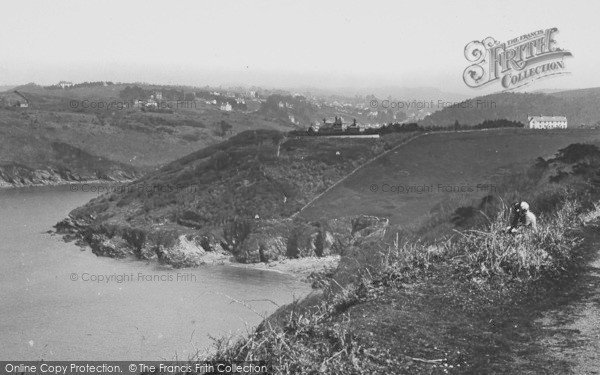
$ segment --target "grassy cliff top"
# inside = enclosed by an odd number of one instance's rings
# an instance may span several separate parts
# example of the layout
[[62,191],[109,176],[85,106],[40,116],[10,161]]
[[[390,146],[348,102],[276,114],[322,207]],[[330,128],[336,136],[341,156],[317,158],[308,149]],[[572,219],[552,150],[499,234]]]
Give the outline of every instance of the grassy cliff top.
[[161,227],[170,226],[195,229],[216,225],[235,218],[253,219],[257,217],[264,219],[289,217],[318,194],[362,164],[409,137],[412,133],[401,133],[388,135],[379,139],[335,139],[319,137],[287,138],[284,133],[272,130],[245,131],[224,142],[203,149],[179,159],[119,190],[98,198],[72,212],[72,216],[79,218],[93,217],[95,223],[109,223],[148,227],[157,226]]

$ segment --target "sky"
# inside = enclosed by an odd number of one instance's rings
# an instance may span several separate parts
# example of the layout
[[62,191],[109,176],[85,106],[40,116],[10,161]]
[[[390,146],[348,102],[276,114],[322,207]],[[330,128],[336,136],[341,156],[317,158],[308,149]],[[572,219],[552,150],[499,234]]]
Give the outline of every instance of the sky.
[[595,41],[600,32],[600,2],[576,0],[564,1],[410,1],[243,0],[195,1],[48,1],[20,0],[3,3],[0,13],[0,85],[32,83],[52,84],[62,80],[75,82],[92,81],[137,82],[202,86],[256,85],[266,87],[313,87],[327,89],[342,87],[355,88],[387,86],[412,87],[435,87],[447,92],[478,95],[501,90],[499,86],[475,89],[466,86],[461,76],[469,64],[464,55],[465,46],[470,42],[491,36],[500,41],[505,41],[536,30],[557,27],[559,32],[556,36],[558,46],[571,51],[574,56],[565,60],[569,75],[541,80],[530,86],[532,90],[551,88],[571,89],[600,86],[600,75],[597,68],[600,58]]

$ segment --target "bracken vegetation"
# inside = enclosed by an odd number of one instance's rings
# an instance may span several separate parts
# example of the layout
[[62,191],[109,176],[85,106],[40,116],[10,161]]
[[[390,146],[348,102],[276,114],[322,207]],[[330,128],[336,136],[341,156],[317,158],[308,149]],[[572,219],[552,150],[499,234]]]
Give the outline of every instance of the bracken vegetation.
[[[462,352],[446,353],[443,358],[429,359],[411,353],[438,353],[438,348],[429,345],[441,339],[426,330],[434,328],[412,326],[405,321],[415,318],[400,312],[411,307],[409,290],[441,282],[448,285],[437,288],[453,295],[449,301],[442,296],[416,297],[429,303],[437,298],[451,305],[438,308],[453,313],[449,316],[437,316],[434,326],[445,323],[458,315],[470,323],[464,326],[464,331],[489,324],[481,310],[500,303],[493,298],[519,289],[539,279],[559,277],[572,266],[581,239],[577,234],[587,223],[599,217],[600,207],[593,203],[599,198],[598,189],[582,180],[580,171],[572,174],[561,185],[531,196],[531,201],[539,202],[538,231],[522,230],[515,235],[506,234],[504,229],[510,213],[507,205],[501,204],[493,210],[496,214],[484,224],[475,221],[474,228],[459,230],[441,240],[425,241],[396,236],[393,243],[364,244],[359,251],[379,260],[374,264],[350,267],[350,278],[343,276],[343,263],[322,296],[299,302],[283,308],[267,319],[252,333],[245,338],[227,337],[216,340],[211,359],[222,361],[269,361],[279,374],[315,373],[332,374],[392,373],[443,373],[462,364],[465,371],[468,364]],[[588,158],[598,150],[587,145],[574,145],[562,150],[554,161],[554,168],[587,160],[590,173],[600,166],[597,160]],[[386,324],[394,318],[376,308],[390,305],[401,304],[392,310],[399,320],[396,326]],[[381,340],[381,325],[387,325],[387,329],[397,330],[390,342]],[[415,331],[425,336],[417,340],[423,347],[417,348],[403,344],[414,340]],[[539,181],[545,182],[552,170],[537,174]],[[480,333],[473,333],[476,342]],[[580,155],[573,158],[565,157],[572,154]],[[587,152],[577,153],[579,148]],[[432,308],[426,305],[419,308]]]
[[[212,247],[220,246],[235,253],[238,246],[265,220],[287,219],[313,198],[356,168],[412,136],[412,133],[392,134],[380,139],[367,139],[345,140],[291,138],[280,132],[263,130],[241,133],[220,144],[206,148],[177,160],[123,188],[93,200],[72,212],[70,216],[87,228],[84,233],[101,233],[110,239],[137,228],[148,232],[146,238],[161,236],[172,237],[173,233],[211,238]],[[127,247],[140,248],[124,237]],[[89,244],[89,236],[82,238]],[[163,244],[163,240],[151,242]]]

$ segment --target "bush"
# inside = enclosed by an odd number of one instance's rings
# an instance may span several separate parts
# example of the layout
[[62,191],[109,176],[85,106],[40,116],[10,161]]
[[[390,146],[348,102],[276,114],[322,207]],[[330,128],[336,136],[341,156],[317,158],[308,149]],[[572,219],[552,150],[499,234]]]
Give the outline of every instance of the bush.
[[598,160],[600,157],[600,150],[596,145],[576,143],[559,150],[558,156],[553,160],[562,162],[570,164],[577,162],[585,158],[592,158]]
[[569,230],[578,224],[581,205],[575,200],[567,199],[555,213],[539,217],[538,230],[525,229],[516,235],[505,234],[507,211],[500,213],[486,231],[472,230],[460,232],[461,237],[458,241],[454,242],[449,250],[449,256],[461,258],[467,267],[469,275],[482,277],[503,276],[510,278],[534,279],[540,276],[545,272],[556,272],[564,268],[571,257],[572,250],[580,240],[570,234]]
[[[508,207],[501,211],[485,230],[470,230],[459,232],[461,237],[431,244],[406,239],[401,242],[398,234],[393,244],[387,246],[388,251],[378,268],[362,268],[357,271],[358,278],[344,287],[334,282],[329,290],[315,303],[296,303],[283,308],[267,319],[250,335],[242,338],[226,337],[214,341],[214,353],[209,360],[222,361],[269,361],[281,373],[369,373],[368,363],[353,360],[362,353],[358,338],[348,326],[351,322],[347,310],[353,306],[369,301],[379,300],[386,294],[386,288],[399,288],[437,263],[445,263],[454,267],[463,276],[484,282],[494,277],[507,281],[514,280],[528,281],[545,274],[552,274],[562,271],[571,261],[573,250],[580,241],[570,233],[571,228],[580,224],[581,204],[577,197],[562,195],[561,203],[557,210],[540,216],[538,231],[524,231],[516,235],[505,234],[503,229],[509,214]],[[587,218],[600,217],[600,206],[594,206],[593,214]]]

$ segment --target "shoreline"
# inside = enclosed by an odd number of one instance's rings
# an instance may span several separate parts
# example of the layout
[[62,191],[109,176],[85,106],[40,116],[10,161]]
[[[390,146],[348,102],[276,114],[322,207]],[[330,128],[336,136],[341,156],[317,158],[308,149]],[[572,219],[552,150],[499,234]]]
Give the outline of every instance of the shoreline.
[[307,278],[314,273],[322,273],[326,274],[335,270],[340,262],[340,255],[328,255],[330,256],[318,257],[287,258],[266,263],[242,263],[230,261],[226,264],[233,267],[273,272],[305,278]]
[[121,184],[130,183],[137,180],[136,179],[116,180],[101,180],[93,179],[95,180],[73,181],[64,180],[58,181],[49,181],[46,183],[37,183],[17,185],[8,184],[4,184],[0,183],[0,190],[5,189],[31,188],[38,187],[53,187],[73,185],[88,184],[95,184],[93,185],[102,184]]
[[[312,282],[316,279],[326,277],[334,272],[340,263],[341,255],[329,255],[321,257],[314,256],[295,258],[284,258],[268,262],[252,263],[244,263],[236,261],[233,255],[229,253],[219,252],[205,252],[201,257],[201,263],[194,267],[182,267],[187,268],[196,269],[205,266],[222,266],[240,268],[250,270],[271,272],[295,277],[307,282]],[[67,243],[72,241],[64,238],[65,235],[59,233],[54,230],[49,230],[47,233],[52,237]],[[145,260],[174,269],[181,269],[169,264],[163,264],[155,258]],[[90,246],[76,243],[74,244],[83,251],[88,251],[93,252]],[[132,255],[122,259],[130,259],[133,261],[145,261]],[[118,260],[121,258],[109,257]],[[103,255],[93,254],[97,256]]]

